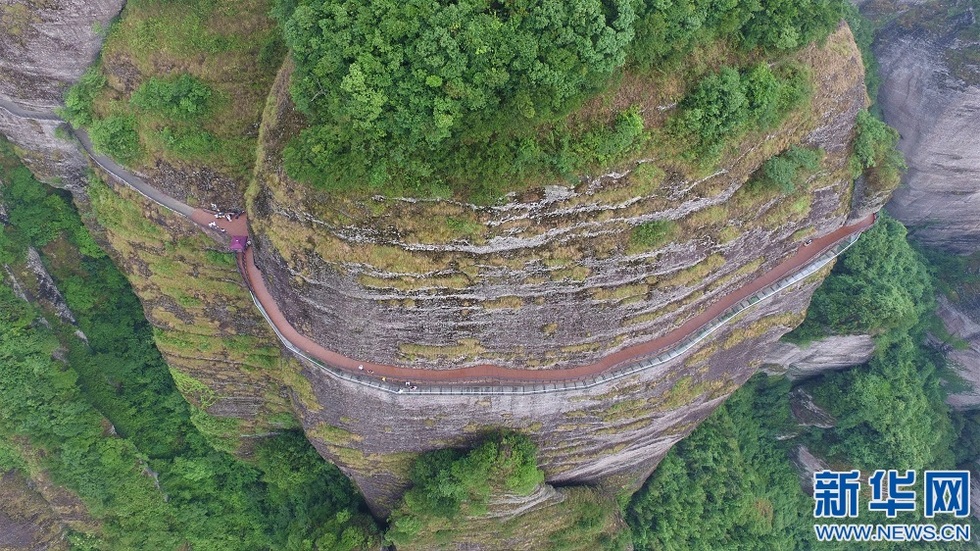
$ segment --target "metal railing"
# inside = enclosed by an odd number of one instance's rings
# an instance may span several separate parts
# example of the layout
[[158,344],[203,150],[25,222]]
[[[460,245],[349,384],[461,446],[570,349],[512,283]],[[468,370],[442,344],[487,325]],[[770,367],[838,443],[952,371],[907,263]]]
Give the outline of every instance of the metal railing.
[[[580,379],[536,383],[515,381],[492,383],[427,384],[423,382],[413,387],[405,387],[349,372],[337,366],[329,365],[311,356],[288,340],[279,330],[252,290],[253,286],[240,252],[237,256],[238,267],[254,303],[284,346],[292,352],[336,379],[361,385],[394,394],[421,395],[529,395],[589,389],[625,377],[638,374],[671,361],[685,353],[737,316],[818,271],[850,247],[861,235],[856,232],[823,252],[804,267],[746,298],[723,312],[689,336],[656,355],[637,358],[598,374]],[[129,181],[101,159],[92,149],[83,131],[73,132],[83,150],[92,161],[119,182],[134,190],[146,198],[178,215],[189,217]],[[27,113],[0,101],[0,108],[15,116],[54,121],[61,120],[56,114],[40,113]],[[130,177],[139,181],[149,189],[160,192],[130,172]]]
[[509,382],[491,383],[427,384],[421,381],[412,387],[407,387],[350,372],[338,366],[328,364],[314,357],[292,343],[281,333],[253,292],[251,280],[243,263],[244,254],[238,253],[238,266],[249,289],[253,302],[286,348],[335,379],[360,385],[393,394],[418,395],[529,395],[573,391],[589,389],[663,365],[683,355],[738,315],[750,309],[820,270],[855,243],[861,234],[856,232],[823,252],[807,265],[753,294],[723,312],[689,336],[655,355],[638,358],[598,374],[580,379],[549,382]]

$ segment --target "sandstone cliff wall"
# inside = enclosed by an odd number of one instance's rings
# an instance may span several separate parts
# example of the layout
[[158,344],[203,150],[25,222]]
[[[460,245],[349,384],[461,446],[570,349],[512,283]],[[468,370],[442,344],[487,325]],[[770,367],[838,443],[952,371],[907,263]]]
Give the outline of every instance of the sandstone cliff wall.
[[302,400],[300,411],[305,431],[318,450],[355,481],[378,517],[386,516],[407,485],[408,468],[417,453],[445,447],[464,447],[478,442],[482,434],[497,427],[508,427],[528,434],[539,447],[539,459],[550,484],[601,484],[610,494],[637,489],[672,445],[688,434],[761,365],[760,355],[779,337],[802,320],[811,295],[827,271],[823,271],[751,311],[692,352],[643,373],[583,391],[523,396],[446,396],[390,394],[335,379],[314,366],[306,365],[303,374],[313,384],[313,402]]
[[[251,189],[250,218],[256,243],[256,261],[288,319],[302,332],[352,358],[435,369],[488,362],[535,369],[589,363],[621,348],[656,337],[683,323],[714,301],[783,261],[805,240],[839,228],[849,215],[851,186],[847,163],[855,113],[865,105],[860,58],[845,27],[822,48],[813,47],[800,54],[800,61],[813,68],[814,101],[775,132],[750,134],[713,174],[689,174],[669,159],[651,158],[617,172],[588,178],[575,187],[559,185],[526,191],[503,205],[486,207],[452,201],[427,201],[329,196],[285,178],[278,160],[284,137],[294,134],[297,121],[287,95],[288,67],[278,78],[266,117],[256,185]],[[802,144],[826,151],[820,170],[794,194],[750,193],[742,186],[763,161],[792,144]],[[630,244],[631,228],[653,220],[671,220],[679,230],[673,241],[659,248],[643,249]]]
[[[809,48],[800,59],[812,68],[815,97],[806,110],[772,133],[751,135],[716,173],[690,177],[663,160],[628,166],[623,172],[590,178],[575,187],[551,186],[514,196],[506,205],[483,207],[458,202],[332,198],[286,179],[278,152],[300,122],[287,99],[288,65],[280,75],[267,108],[257,180],[248,197],[257,262],[289,320],[306,335],[351,357],[437,370],[485,361],[530,369],[546,369],[588,363],[613,351],[670,331],[721,297],[775,266],[807,239],[838,229],[851,214],[851,186],[847,164],[856,111],[866,104],[861,63],[849,32],[843,28],[822,48]],[[684,437],[758,368],[768,347],[799,322],[825,270],[737,319],[688,354],[645,372],[586,390],[542,395],[462,396],[391,394],[337,379],[315,366],[306,364],[302,375],[312,383],[312,395],[297,398],[304,430],[319,451],[355,480],[377,516],[385,516],[405,489],[408,467],[418,453],[438,448],[469,445],[497,426],[525,432],[537,442],[543,467],[551,484],[598,484],[610,493],[635,490],[674,443]],[[742,185],[764,160],[796,142],[825,150],[821,168],[795,195],[748,194]],[[673,219],[680,231],[676,240],[659,249],[639,250],[627,241],[631,228],[643,221]],[[445,232],[445,225],[452,220],[469,231]]]
[[910,228],[913,238],[925,244],[960,253],[980,251],[980,147],[976,146],[980,128],[980,26],[970,2],[903,2],[891,0],[867,1],[863,7],[872,17],[888,21],[878,36],[874,48],[880,64],[882,80],[879,99],[885,120],[899,131],[902,137],[899,147],[906,156],[909,169],[902,186],[888,203],[888,210]]
[[124,0],[4,0],[0,5],[0,99],[11,100],[23,107],[38,111],[50,111],[61,104],[65,90],[75,82],[96,57],[101,46],[104,32],[112,18],[118,14],[124,5]]
[[293,391],[301,395],[308,386],[296,376],[297,364],[282,357],[274,334],[255,308],[236,268],[234,256],[190,221],[156,205],[126,187],[115,185],[112,177],[105,177],[106,184],[95,181],[86,190],[92,204],[81,204],[81,210],[93,214],[87,218],[91,229],[99,236],[141,300],[148,320],[154,327],[155,343],[166,359],[178,389],[193,406],[192,422],[220,449],[248,454],[252,439],[283,429],[297,426],[283,381],[296,380]]
[[[36,176],[48,182],[78,191],[86,165],[86,159],[72,142],[55,132],[61,122],[48,119],[62,103],[64,92],[77,80],[96,57],[102,43],[104,30],[122,8],[125,0],[3,0],[0,4],[0,132],[19,148],[19,152]],[[17,116],[10,110],[24,110],[27,117]]]

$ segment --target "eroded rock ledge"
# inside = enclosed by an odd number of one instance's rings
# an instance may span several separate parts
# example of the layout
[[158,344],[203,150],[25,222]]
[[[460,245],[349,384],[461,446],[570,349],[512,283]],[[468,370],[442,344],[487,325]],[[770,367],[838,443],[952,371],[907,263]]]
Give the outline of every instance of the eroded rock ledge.
[[[842,28],[823,48],[811,47],[800,54],[800,61],[812,68],[815,95],[810,107],[773,132],[748,136],[714,173],[689,176],[675,170],[669,160],[645,159],[612,173],[585,178],[577,187],[551,186],[514,196],[507,205],[486,207],[456,202],[385,199],[347,200],[329,197],[286,179],[278,159],[284,141],[298,122],[286,92],[290,70],[286,66],[276,82],[265,120],[257,185],[252,191],[250,218],[256,238],[256,262],[266,275],[268,286],[292,324],[301,332],[343,354],[358,359],[431,369],[489,363],[532,369],[587,364],[624,347],[652,339],[689,320],[709,304],[781,262],[807,238],[837,230],[849,216],[851,184],[846,164],[856,111],[865,105],[860,59],[847,28]],[[797,195],[750,195],[742,185],[764,160],[796,142],[826,151],[820,170]],[[653,220],[673,220],[680,236],[662,248],[643,250],[628,243],[632,227]]]

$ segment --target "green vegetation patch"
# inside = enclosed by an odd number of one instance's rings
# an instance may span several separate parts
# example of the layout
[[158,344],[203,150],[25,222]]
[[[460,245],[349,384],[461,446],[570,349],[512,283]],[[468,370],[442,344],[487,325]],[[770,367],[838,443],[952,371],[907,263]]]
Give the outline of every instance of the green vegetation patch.
[[723,148],[751,128],[772,128],[791,109],[799,105],[809,94],[807,77],[802,68],[792,66],[778,67],[776,73],[765,64],[760,64],[744,72],[728,67],[701,80],[693,90],[687,94],[680,104],[680,112],[669,122],[669,129],[687,144],[687,155],[692,158],[703,157],[714,160],[723,152]]
[[494,516],[494,498],[528,496],[540,489],[544,479],[543,474],[536,466],[536,448],[527,437],[512,433],[503,433],[490,436],[474,449],[467,451],[444,449],[422,455],[414,463],[411,474],[412,486],[389,518],[389,530],[384,537],[400,549],[452,549],[461,544],[511,545],[514,550],[546,549],[558,551],[625,550],[628,544],[628,537],[622,529],[613,500],[586,488],[560,489],[550,502],[534,508],[517,517],[506,517],[507,505],[501,511],[505,516]]
[[774,189],[786,194],[794,193],[798,183],[803,175],[814,172],[819,168],[822,155],[822,151],[795,146],[791,146],[788,150],[767,160],[757,174],[746,185],[752,190],[759,188],[770,190]]
[[269,15],[269,0],[223,0],[160,2],[153,0],[128,1],[119,19],[110,26],[101,58],[66,95],[63,116],[75,126],[89,128],[96,149],[133,168],[155,167],[157,161],[204,165],[230,177],[245,181],[251,173],[256,146],[255,124],[260,120],[268,90],[286,51],[277,27]]
[[653,220],[655,221],[646,222],[634,227],[631,232],[629,242],[631,250],[648,250],[655,249],[673,240],[676,236],[678,232],[677,224],[673,221],[669,220]]
[[183,74],[175,78],[163,79],[152,77],[141,84],[139,88],[133,93],[130,99],[131,104],[140,109],[166,117],[178,120],[193,120],[207,115],[213,93],[212,89],[206,84],[200,80],[187,74]]
[[878,333],[893,329],[908,328],[917,323],[920,316],[931,310],[933,303],[933,287],[926,269],[919,256],[905,240],[906,230],[899,222],[882,213],[877,224],[863,234],[859,240],[838,261],[832,273],[814,295],[805,322],[787,337],[800,343],[827,334]]
[[[293,176],[336,190],[361,181],[388,188],[396,179],[415,184],[429,177],[461,169],[480,168],[480,164],[501,162],[493,157],[502,153],[521,163],[537,154],[535,141],[505,140],[504,150],[491,146],[500,133],[511,135],[514,130],[563,117],[582,99],[602,88],[612,71],[623,63],[634,17],[631,2],[588,0],[573,5],[557,0],[518,5],[465,1],[449,5],[429,0],[395,6],[373,0],[367,3],[347,1],[335,6],[304,0],[280,3],[277,11],[296,65],[291,94],[297,106],[313,123],[285,152],[287,168]],[[609,154],[636,129],[637,117],[626,116],[610,136],[586,135],[581,146],[590,150],[601,140],[599,156]],[[409,19],[424,23],[407,25]]]
[[857,123],[857,133],[854,143],[854,159],[858,171],[863,171],[871,190],[878,193],[887,193],[897,188],[900,183],[902,175],[907,169],[903,155],[897,148],[899,133],[866,110],[858,112]]
[[[275,10],[296,63],[291,92],[294,103],[310,124],[283,151],[289,176],[326,190],[440,196],[456,194],[478,202],[494,202],[513,189],[607,169],[648,145],[650,126],[663,117],[642,102],[609,98],[587,102],[621,80],[620,68],[629,57],[632,68],[656,83],[676,60],[700,48],[726,51],[718,56],[729,63],[790,51],[827,36],[835,28],[843,9],[841,0],[767,3],[729,2],[723,7],[711,2],[601,1],[517,3],[488,3],[469,0],[451,4],[422,0],[393,8],[382,2],[322,4],[310,0],[279,0]],[[672,140],[683,142],[673,149],[688,151],[688,161],[721,151],[724,138],[731,139],[749,126],[770,127],[806,93],[804,75],[782,66],[774,73],[760,63],[739,83],[707,81],[684,105],[685,113]],[[715,61],[694,60],[695,70],[671,80],[668,89],[705,73]],[[426,24],[408,26],[403,21],[420,19]],[[730,68],[738,81],[742,74]]]
[[481,515],[486,513],[490,495],[495,489],[519,495],[528,495],[544,480],[543,473],[536,466],[536,448],[528,438],[515,434],[501,434],[489,439],[473,450],[465,454],[453,449],[438,450],[419,457],[412,468],[411,479],[413,486],[404,496],[401,504],[392,514],[389,520],[390,528],[385,537],[390,542],[396,545],[408,543],[423,530],[426,524],[441,519],[451,521],[463,515]]
[[637,550],[679,549],[715,549],[723,542],[737,549],[797,549],[797,543],[809,540],[812,504],[802,492],[798,477],[786,457],[786,447],[775,438],[789,423],[789,407],[784,403],[778,408],[768,408],[766,401],[788,391],[787,385],[766,392],[766,382],[757,379],[735,393],[688,437],[673,447],[641,489],[631,499],[626,509],[626,517],[632,531],[634,545]]
[[[20,469],[33,461],[57,483],[76,493],[102,529],[70,532],[70,545],[80,549],[211,549],[215,550],[270,549],[377,549],[381,542],[378,533],[355,489],[337,468],[323,461],[299,432],[285,432],[256,442],[254,457],[248,463],[224,452],[237,447],[241,430],[237,419],[218,419],[187,403],[177,388],[183,386],[206,397],[210,394],[203,383],[170,371],[153,342],[153,333],[128,282],[88,235],[67,194],[53,190],[36,181],[10,157],[8,144],[0,141],[0,193],[12,221],[0,229],[0,260],[19,270],[27,246],[34,246],[77,319],[77,325],[67,325],[17,297],[6,283],[0,284],[0,441],[25,443],[19,447],[0,446],[0,464]],[[85,343],[75,336],[78,329],[88,337]]]

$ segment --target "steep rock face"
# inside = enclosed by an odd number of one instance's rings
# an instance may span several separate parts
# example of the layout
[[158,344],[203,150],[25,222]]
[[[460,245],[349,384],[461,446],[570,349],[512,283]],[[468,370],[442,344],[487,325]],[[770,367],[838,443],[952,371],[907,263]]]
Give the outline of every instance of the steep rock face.
[[[256,261],[286,316],[301,332],[352,358],[435,369],[488,362],[526,368],[551,368],[588,363],[630,345],[660,336],[700,312],[704,307],[779,263],[811,235],[822,235],[841,226],[851,210],[847,159],[855,112],[865,104],[861,63],[846,27],[830,39],[826,48],[811,47],[799,55],[801,62],[813,68],[815,98],[780,129],[748,136],[713,174],[686,174],[669,159],[652,158],[614,173],[588,178],[576,187],[554,186],[530,190],[502,206],[482,207],[461,202],[332,197],[286,179],[278,162],[283,137],[293,134],[297,120],[286,94],[288,68],[279,76],[266,117],[257,185],[252,191],[250,221],[256,240]],[[796,195],[749,193],[742,185],[764,160],[796,142],[826,150],[821,169]],[[629,243],[633,226],[654,220],[674,221],[679,236],[664,248],[642,249]],[[675,99],[648,83],[651,95],[666,104]]]
[[66,89],[76,81],[96,56],[102,43],[101,32],[122,9],[125,0],[5,0],[0,6],[0,99],[11,100],[23,107],[39,111],[49,111],[60,105]]
[[69,139],[59,128],[63,129],[64,123],[54,119],[50,113],[30,112],[17,113],[4,107],[14,107],[12,103],[4,104],[4,100],[0,99],[0,133],[7,137],[16,147],[19,155],[35,175],[42,180],[76,192],[81,189],[83,176],[87,165],[87,159],[74,141]]
[[796,380],[815,376],[828,371],[858,365],[868,361],[874,352],[875,346],[873,338],[869,335],[846,335],[828,337],[802,346],[785,342],[780,342],[768,349],[763,361],[767,371],[779,374],[785,373],[790,379]]
[[37,176],[52,183],[61,182],[65,187],[78,186],[85,167],[85,159],[71,142],[55,136],[59,121],[47,120],[62,101],[65,90],[76,81],[96,57],[103,38],[100,33],[119,12],[125,0],[6,0],[0,4],[0,131],[19,147],[24,160]]
[[946,401],[955,409],[980,409],[980,318],[974,312],[972,316],[943,297],[940,297],[937,313],[949,333],[960,341],[960,346],[947,347],[946,356],[950,366],[962,380],[964,387],[950,394]]
[[[506,205],[484,207],[456,202],[330,197],[286,179],[279,158],[284,141],[300,122],[287,97],[288,63],[278,78],[265,116],[257,181],[249,197],[256,261],[286,316],[300,331],[329,347],[354,358],[434,369],[488,362],[529,369],[552,369],[589,363],[623,347],[666,333],[791,255],[804,240],[838,229],[852,213],[847,160],[856,112],[866,103],[860,59],[848,30],[844,27],[823,46],[801,52],[800,61],[812,68],[814,99],[784,126],[766,134],[752,134],[712,174],[686,175],[665,159],[648,159],[618,172],[589,178],[576,187],[551,186],[512,196]],[[645,372],[587,389],[553,394],[486,396],[392,394],[337,379],[313,364],[302,372],[312,383],[314,400],[300,399],[303,428],[318,450],[355,480],[377,516],[386,516],[407,484],[407,469],[418,452],[471,444],[492,427],[510,427],[535,439],[549,483],[598,483],[611,492],[636,488],[669,450],[754,372],[765,349],[800,320],[825,270],[735,320],[687,354]],[[820,170],[791,195],[747,193],[743,184],[765,159],[796,143],[825,150]],[[676,222],[680,237],[662,248],[643,250],[628,242],[631,228],[642,222],[667,219]],[[672,99],[654,87],[650,93],[666,106]]]
[[406,487],[409,466],[417,453],[445,447],[463,447],[475,445],[486,431],[505,426],[528,434],[539,447],[539,462],[551,484],[599,484],[611,493],[635,490],[673,445],[687,435],[760,366],[759,354],[802,319],[812,292],[826,274],[826,269],[752,310],[688,354],[639,374],[580,391],[533,395],[473,396],[391,394],[337,379],[314,366],[306,365],[302,374],[312,382],[315,402],[303,401],[300,412],[305,432],[321,454],[336,464],[355,481],[377,516],[386,517]]
[[873,17],[888,21],[876,41],[874,49],[880,63],[882,80],[879,99],[885,120],[901,133],[900,148],[906,156],[909,169],[903,184],[888,205],[889,212],[911,228],[913,237],[924,243],[960,253],[980,251],[980,151],[976,138],[980,130],[980,29],[970,1],[956,2],[877,0],[864,3],[863,10]]
[[169,212],[127,188],[113,184],[112,177],[105,178],[109,185],[93,181],[86,190],[92,204],[80,204],[81,210],[95,215],[86,217],[142,301],[147,318],[155,328],[155,342],[167,361],[178,389],[194,407],[191,420],[218,448],[248,454],[252,439],[284,428],[295,427],[292,408],[282,381],[292,381],[296,395],[304,395],[305,381],[296,376],[297,363],[282,358],[274,334],[255,309],[237,271],[233,255],[188,220]]

